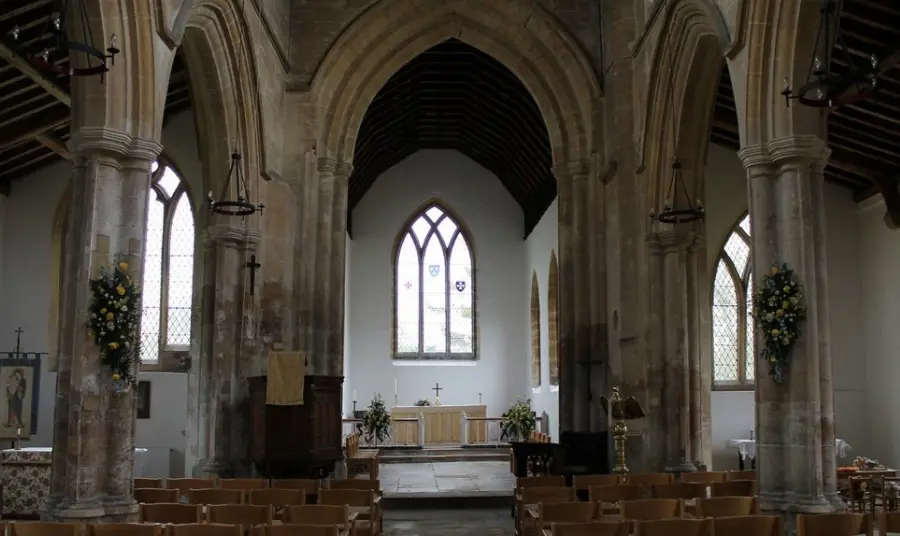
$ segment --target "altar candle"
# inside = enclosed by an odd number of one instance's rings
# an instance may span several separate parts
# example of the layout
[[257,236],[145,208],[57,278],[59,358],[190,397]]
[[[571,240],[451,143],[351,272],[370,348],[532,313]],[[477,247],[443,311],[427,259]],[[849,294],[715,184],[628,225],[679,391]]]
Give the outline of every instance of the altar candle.
[[395,397],[398,393],[398,382],[396,378],[395,377],[394,384],[394,391]]
[[357,401],[357,391],[353,389],[352,396],[353,401]]

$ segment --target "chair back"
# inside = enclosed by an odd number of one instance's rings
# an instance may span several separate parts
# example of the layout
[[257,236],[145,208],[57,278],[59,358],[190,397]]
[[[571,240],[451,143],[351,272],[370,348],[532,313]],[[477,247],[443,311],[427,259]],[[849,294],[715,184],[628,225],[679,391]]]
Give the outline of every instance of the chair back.
[[353,507],[371,507],[375,501],[375,495],[373,491],[369,490],[339,489],[329,489],[320,491],[319,501],[318,503],[324,505],[333,505],[337,506],[346,505]]
[[624,521],[592,521],[594,522],[574,523],[553,523],[551,526],[551,532],[552,536],[628,536],[630,524]]
[[750,480],[757,481],[757,471],[753,470],[747,470],[743,471],[726,471],[726,481],[731,480]]
[[539,487],[565,487],[565,476],[533,476],[531,477],[516,477],[516,488],[520,489],[524,488]]
[[291,489],[282,489],[270,488],[268,489],[260,489],[250,490],[247,503],[254,505],[270,505],[275,506],[302,505],[306,504],[306,494],[303,490]]
[[598,474],[596,475],[573,475],[573,487],[577,490],[589,490],[591,486],[608,486],[620,484],[620,479],[618,475],[612,474]]
[[522,504],[554,503],[571,502],[575,502],[576,500],[574,488],[562,487],[527,487],[521,490],[521,500]]
[[721,534],[731,536],[783,536],[784,532],[783,527],[783,518],[779,515],[750,515],[748,516],[722,517],[713,519],[716,534]]
[[728,473],[724,471],[700,471],[698,472],[686,472],[681,474],[680,479],[681,482],[700,482],[704,483],[719,482],[725,481]]
[[642,499],[640,500],[621,501],[620,506],[620,515],[622,519],[643,521],[675,518],[679,518],[683,517],[683,501],[679,499]]
[[215,488],[205,488],[201,489],[189,489],[187,495],[189,504],[214,505],[226,504],[231,505],[242,504],[244,492],[242,490]]
[[876,522],[878,529],[878,534],[881,536],[891,533],[900,533],[900,512],[890,512],[880,511]]
[[640,485],[645,486],[670,484],[674,481],[674,473],[637,473],[627,475],[625,479],[625,483],[631,485]]
[[297,524],[270,525],[265,528],[265,536],[338,536],[342,533],[337,525],[323,525]]
[[198,523],[202,522],[202,508],[198,505],[192,505],[176,503],[160,503],[156,504],[140,504],[139,517],[140,522],[145,523],[188,524]]
[[758,499],[757,497],[715,497],[717,498],[699,499],[696,504],[695,516],[699,518],[708,517],[712,518],[742,516],[758,515],[760,513]]
[[542,525],[555,522],[587,522],[599,519],[599,508],[597,503],[589,502],[568,502],[566,503],[538,503],[538,517]]
[[217,485],[215,479],[191,478],[170,478],[165,480],[165,487],[169,489],[176,489],[179,491],[180,497],[187,497],[187,492],[191,489],[196,489],[215,488]]
[[344,527],[349,523],[349,505],[327,505],[317,504],[315,505],[303,505],[289,506],[285,507],[283,517],[283,522],[288,524],[338,525]]
[[163,488],[163,479],[157,478],[145,478],[139,477],[134,479],[134,488]]
[[303,490],[307,496],[317,496],[318,492],[321,488],[321,482],[317,479],[272,479],[270,482],[270,488]]
[[693,482],[677,482],[668,484],[651,486],[651,494],[653,498],[680,499],[686,499],[707,498],[709,494],[707,483]]
[[75,523],[30,522],[22,523],[11,523],[7,525],[9,531],[12,536],[80,536],[82,529],[82,525]]
[[152,488],[135,488],[133,494],[135,501],[139,503],[178,503],[180,498],[178,490],[174,489]]
[[248,478],[234,478],[230,479],[219,479],[219,487],[226,489],[251,490],[270,488],[268,479]]
[[161,536],[163,531],[161,525],[148,523],[105,523],[101,524],[92,524],[88,526],[88,536]]
[[714,536],[714,525],[712,519],[662,519],[658,520],[648,520],[640,521],[636,522],[635,536]]
[[212,523],[239,525],[246,527],[250,527],[260,525],[271,524],[273,520],[273,514],[272,507],[267,505],[224,504],[226,505],[211,505],[207,507],[207,520]]
[[721,497],[738,496],[749,497],[757,495],[757,482],[749,480],[734,480],[723,482],[715,482],[710,484],[711,497]]
[[378,493],[381,491],[380,486],[380,480],[376,479],[342,479],[340,480],[331,480],[329,484],[329,489],[334,490],[370,490]]
[[613,486],[591,486],[589,489],[589,500],[592,502],[617,502],[627,500],[636,500],[645,498],[647,495],[644,486],[635,485],[621,484]]
[[239,525],[220,524],[210,523],[199,523],[195,524],[188,524],[172,525],[169,529],[170,536],[243,536],[243,528]]
[[863,534],[867,536],[872,536],[873,532],[871,517],[864,513],[835,513],[831,514],[806,515],[797,514],[797,536],[853,536]]

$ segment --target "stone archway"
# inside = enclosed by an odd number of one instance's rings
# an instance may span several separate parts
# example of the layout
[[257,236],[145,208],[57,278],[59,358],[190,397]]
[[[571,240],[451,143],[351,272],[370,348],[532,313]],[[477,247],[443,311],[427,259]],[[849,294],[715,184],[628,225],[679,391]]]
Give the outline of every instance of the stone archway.
[[521,79],[532,94],[542,113],[550,136],[554,165],[566,165],[572,162],[588,161],[592,153],[600,149],[594,126],[601,89],[592,67],[575,42],[557,22],[533,2],[514,0],[477,6],[461,0],[437,1],[388,0],[380,2],[361,15],[341,36],[327,54],[311,85],[321,105],[318,157],[346,164],[352,162],[357,133],[366,109],[384,83],[403,65],[425,50],[451,37],[464,41],[499,60]]

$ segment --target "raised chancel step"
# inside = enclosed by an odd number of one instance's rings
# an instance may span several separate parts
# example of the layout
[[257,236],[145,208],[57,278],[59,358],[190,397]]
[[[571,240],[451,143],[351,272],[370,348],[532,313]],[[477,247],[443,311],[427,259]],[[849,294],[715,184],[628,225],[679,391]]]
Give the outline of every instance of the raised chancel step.
[[426,463],[459,462],[509,462],[510,456],[509,447],[500,448],[468,447],[432,447],[409,449],[380,449],[381,464]]
[[386,509],[400,509],[421,508],[425,509],[504,508],[512,505],[515,477],[510,473],[508,461],[487,461],[398,463],[381,466],[380,479],[383,496],[382,503]]

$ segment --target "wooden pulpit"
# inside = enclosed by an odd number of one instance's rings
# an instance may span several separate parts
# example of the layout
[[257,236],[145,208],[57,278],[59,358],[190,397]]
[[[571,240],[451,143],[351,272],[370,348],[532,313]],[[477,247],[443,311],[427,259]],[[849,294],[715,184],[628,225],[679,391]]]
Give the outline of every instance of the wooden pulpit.
[[266,404],[267,376],[249,377],[250,414],[252,435],[250,443],[251,457],[257,471],[267,478],[321,478],[333,470],[336,462],[342,459],[341,429],[342,423],[341,401],[342,377],[320,376],[305,376],[303,400],[303,405],[281,406]]

